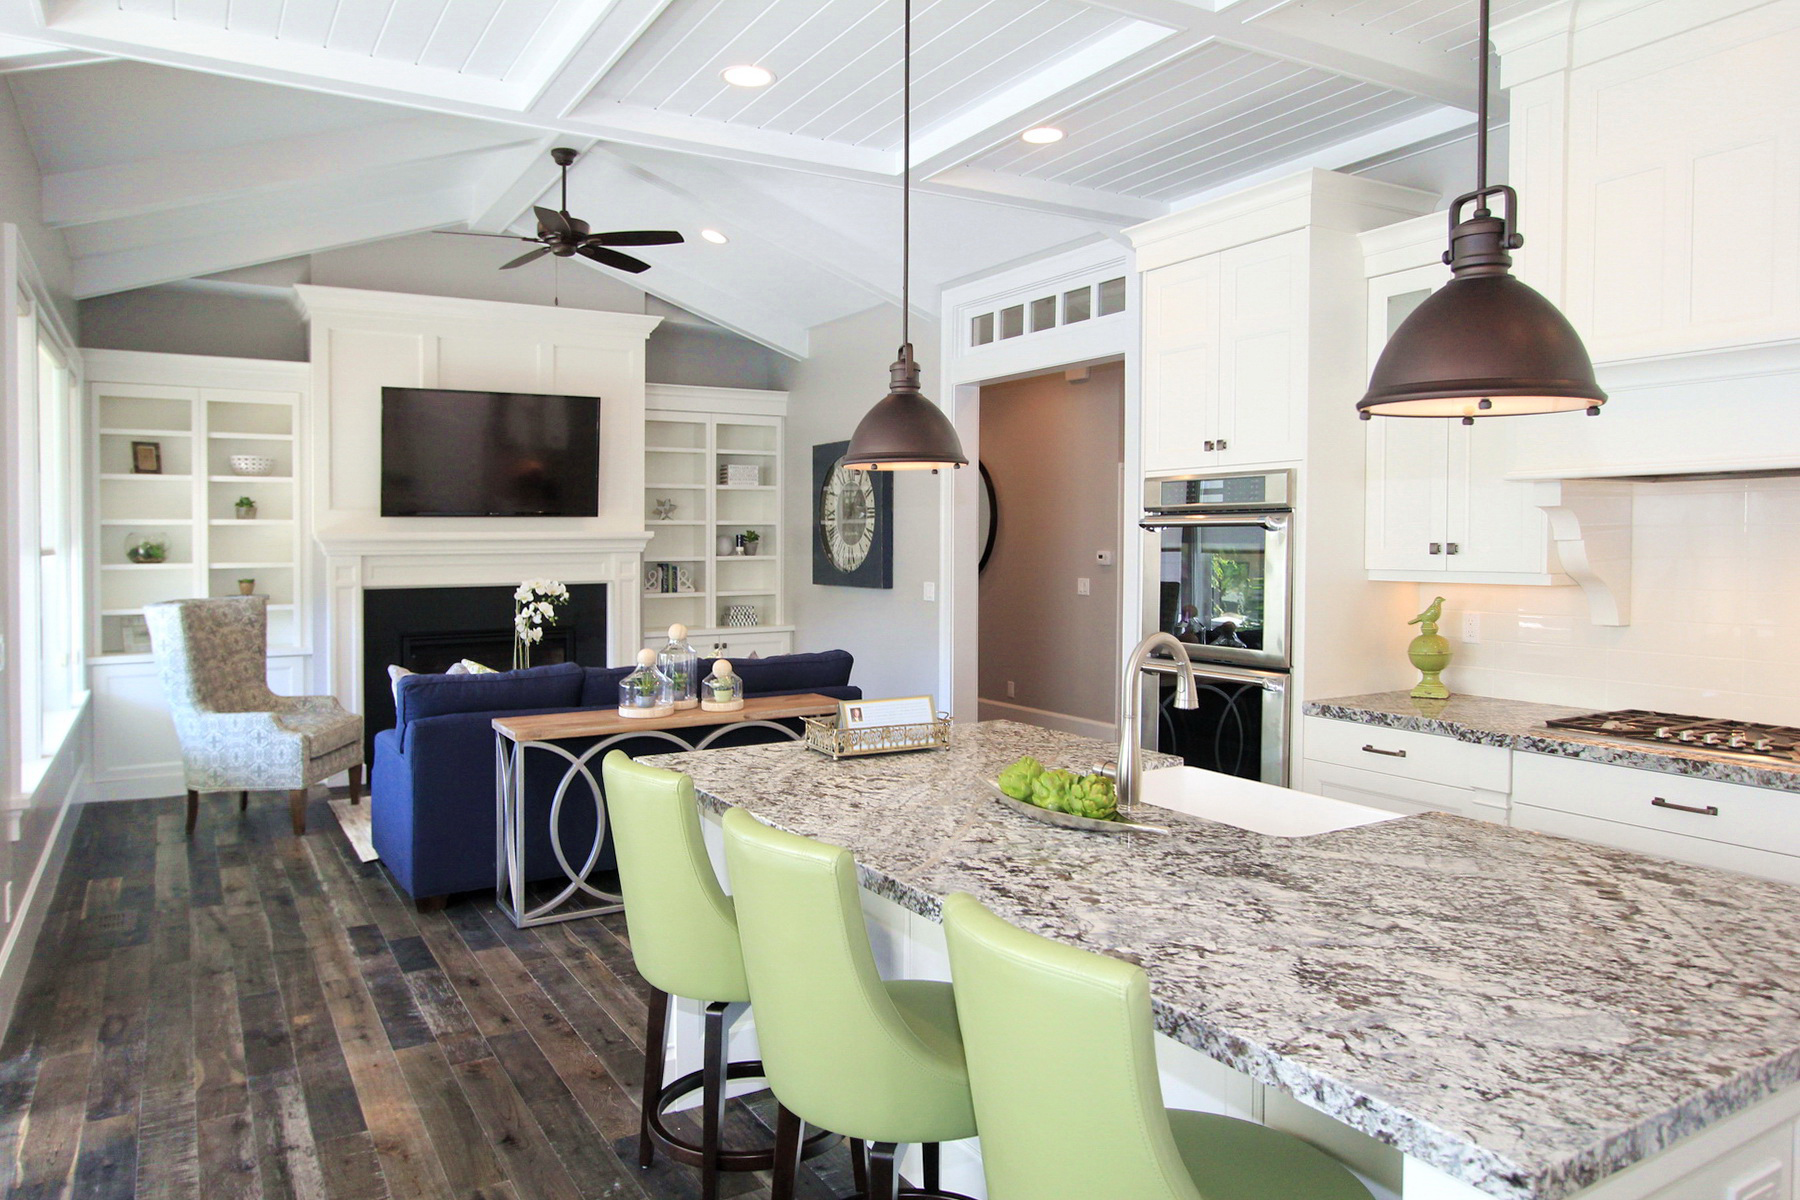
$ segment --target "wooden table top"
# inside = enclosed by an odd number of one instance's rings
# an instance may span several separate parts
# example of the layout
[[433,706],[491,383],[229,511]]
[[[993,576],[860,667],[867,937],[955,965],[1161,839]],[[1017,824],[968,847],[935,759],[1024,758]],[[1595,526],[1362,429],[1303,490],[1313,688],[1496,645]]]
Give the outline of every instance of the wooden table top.
[[628,718],[619,716],[616,707],[586,711],[494,718],[491,724],[498,734],[515,742],[546,742],[569,738],[602,737],[631,732],[729,724],[739,722],[836,714],[838,701],[820,694],[804,694],[747,698],[741,711],[711,712],[696,708],[681,710],[662,718]]

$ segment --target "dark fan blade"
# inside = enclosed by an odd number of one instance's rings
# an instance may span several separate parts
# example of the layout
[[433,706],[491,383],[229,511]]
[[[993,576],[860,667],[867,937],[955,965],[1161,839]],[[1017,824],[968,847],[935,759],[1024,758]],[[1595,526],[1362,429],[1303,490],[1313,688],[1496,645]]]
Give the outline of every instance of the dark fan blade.
[[577,252],[583,256],[602,264],[620,270],[632,273],[639,273],[650,269],[650,264],[630,256],[589,244],[580,246]]
[[573,232],[568,220],[559,212],[539,206],[535,206],[534,211],[541,231],[556,234],[569,234]]
[[435,230],[431,232],[456,236],[466,236],[496,238],[502,238],[510,240],[536,241],[537,239],[517,235],[445,230]]
[[539,247],[501,266],[501,270],[512,269],[526,264],[550,252],[550,247]]
[[675,231],[638,230],[606,232],[594,235],[588,239],[591,243],[603,246],[648,246],[684,243],[683,235]]

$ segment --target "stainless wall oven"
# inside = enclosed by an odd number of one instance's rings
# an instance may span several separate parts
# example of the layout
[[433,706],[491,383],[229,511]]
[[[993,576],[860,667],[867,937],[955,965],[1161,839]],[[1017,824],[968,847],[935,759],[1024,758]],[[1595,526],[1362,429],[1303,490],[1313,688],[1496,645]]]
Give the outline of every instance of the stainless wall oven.
[[1190,765],[1278,784],[1286,784],[1291,654],[1293,475],[1290,470],[1249,474],[1157,476],[1147,481],[1142,529],[1146,531],[1145,632],[1164,630],[1183,642],[1194,665],[1202,705],[1193,711],[1174,708],[1173,663],[1151,664],[1155,703],[1144,707],[1156,728],[1142,730],[1146,743],[1179,755]]

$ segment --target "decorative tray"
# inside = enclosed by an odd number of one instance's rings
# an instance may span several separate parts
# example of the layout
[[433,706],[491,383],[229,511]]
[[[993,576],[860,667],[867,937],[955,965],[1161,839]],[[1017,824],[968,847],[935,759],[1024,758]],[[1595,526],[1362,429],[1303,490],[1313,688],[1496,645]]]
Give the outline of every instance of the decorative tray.
[[1001,803],[1011,809],[1041,822],[1062,827],[1109,834],[1143,833],[1166,834],[1171,833],[1167,828],[1121,821],[1103,821],[1047,809],[1015,799],[1000,789],[995,781],[983,778],[982,782]]
[[835,759],[849,757],[927,749],[943,749],[948,747],[951,721],[947,714],[940,714],[935,721],[912,724],[869,726],[846,729],[839,728],[836,715],[804,718],[806,747]]

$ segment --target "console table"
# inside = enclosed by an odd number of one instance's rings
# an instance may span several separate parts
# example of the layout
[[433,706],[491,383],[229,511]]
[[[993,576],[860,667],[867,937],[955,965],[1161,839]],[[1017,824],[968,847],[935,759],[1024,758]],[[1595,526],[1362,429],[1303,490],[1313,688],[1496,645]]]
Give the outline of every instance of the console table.
[[[623,899],[594,887],[586,879],[604,847],[607,823],[603,790],[592,764],[617,744],[636,738],[658,738],[688,752],[707,749],[725,734],[751,727],[769,728],[795,741],[803,738],[779,720],[836,713],[837,700],[814,693],[746,699],[743,709],[728,714],[687,708],[664,718],[624,718],[614,709],[494,718],[496,739],[496,884],[498,904],[515,926],[521,928],[620,911]],[[567,883],[558,894],[528,910],[526,902],[524,807],[526,750],[542,749],[567,762],[552,799],[549,816],[551,848]],[[578,780],[585,783],[596,810],[595,840],[577,869],[560,841],[559,818],[570,788]],[[594,744],[577,754],[561,743],[571,740],[598,738]],[[598,902],[574,909],[562,907],[580,892]]]

